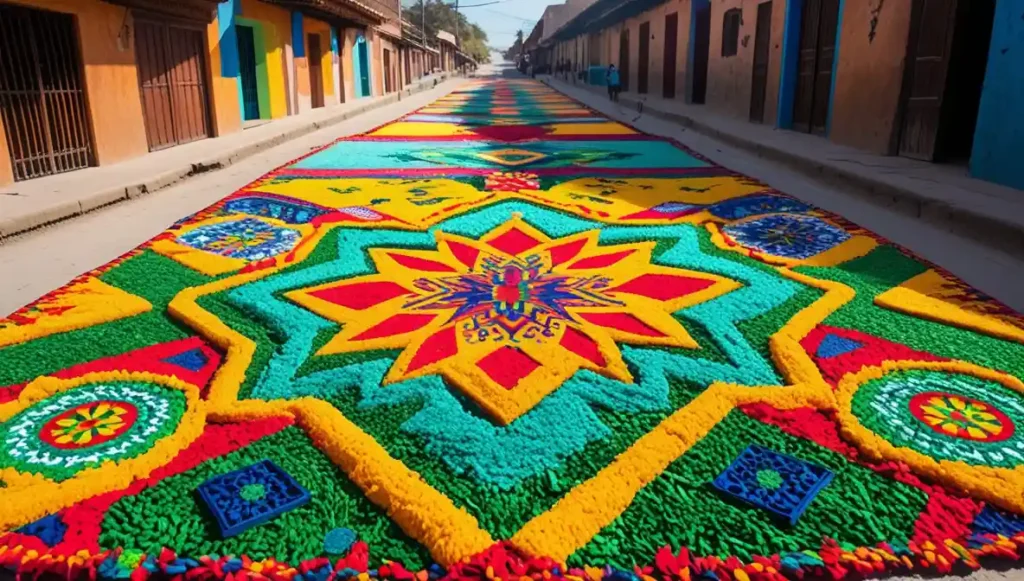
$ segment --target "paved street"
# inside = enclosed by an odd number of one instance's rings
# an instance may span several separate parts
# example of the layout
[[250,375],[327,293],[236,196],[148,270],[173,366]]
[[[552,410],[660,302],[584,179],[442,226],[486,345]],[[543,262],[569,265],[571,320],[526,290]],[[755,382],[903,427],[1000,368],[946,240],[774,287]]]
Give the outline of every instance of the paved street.
[[[863,573],[963,573],[977,562],[1004,568],[1024,542],[1024,264],[1023,259],[858,200],[847,192],[582,91],[561,92],[497,66],[453,90],[430,90],[172,187],[8,240],[0,246],[0,326],[0,473],[7,509],[0,512],[1,558],[20,564],[83,551],[90,566],[200,574],[202,567],[260,573],[272,579],[350,569],[377,579],[564,579],[582,581],[701,578],[765,580]],[[1017,573],[983,571],[971,580],[1013,579]]]

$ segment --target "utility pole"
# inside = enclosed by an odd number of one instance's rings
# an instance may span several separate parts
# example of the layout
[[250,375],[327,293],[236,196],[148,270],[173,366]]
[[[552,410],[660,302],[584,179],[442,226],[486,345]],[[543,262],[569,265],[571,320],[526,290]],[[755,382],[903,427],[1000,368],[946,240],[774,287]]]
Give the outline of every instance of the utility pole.
[[455,0],[455,37],[456,43],[457,49],[460,45],[459,30],[459,0]]
[[426,6],[427,0],[421,0],[422,18],[422,25],[421,30],[422,40],[425,45],[427,41],[426,38],[426,28],[425,24]]

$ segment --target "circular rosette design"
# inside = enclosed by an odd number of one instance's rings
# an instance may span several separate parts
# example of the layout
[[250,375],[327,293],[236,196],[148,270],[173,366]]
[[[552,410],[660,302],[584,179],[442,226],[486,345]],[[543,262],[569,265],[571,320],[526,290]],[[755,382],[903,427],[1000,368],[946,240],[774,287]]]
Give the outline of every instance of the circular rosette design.
[[852,411],[861,424],[897,447],[909,448],[937,460],[961,461],[972,465],[1006,467],[1011,468],[1024,463],[1024,396],[997,382],[968,375],[936,370],[919,369],[893,372],[867,382],[858,389],[852,400]]
[[86,384],[51,396],[26,408],[0,426],[0,468],[11,467],[26,473],[37,473],[57,481],[67,480],[82,470],[110,460],[117,461],[136,457],[146,452],[160,439],[175,431],[186,409],[186,398],[183,392],[154,383],[130,381],[112,381]]

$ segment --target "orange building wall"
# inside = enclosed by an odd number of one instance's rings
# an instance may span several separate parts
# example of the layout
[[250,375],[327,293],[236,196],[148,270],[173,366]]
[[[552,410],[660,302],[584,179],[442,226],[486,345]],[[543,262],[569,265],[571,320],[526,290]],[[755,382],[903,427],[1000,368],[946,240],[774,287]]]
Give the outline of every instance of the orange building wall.
[[238,87],[235,79],[221,76],[221,54],[219,44],[219,24],[216,17],[213,22],[207,26],[207,37],[210,54],[209,69],[208,73],[212,107],[211,116],[213,135],[220,136],[241,130],[241,114],[239,103]]
[[[720,0],[711,4],[710,44],[706,103],[708,108],[739,117],[749,116],[751,94],[754,41],[756,26],[756,3],[739,0]],[[723,26],[725,13],[732,8],[742,8],[742,14],[739,36],[738,51],[735,56],[722,57]]]
[[[330,25],[320,20],[304,17],[304,32],[307,37],[302,40],[305,44],[307,59],[309,58],[309,47],[308,38],[311,33],[320,36],[321,59],[320,66],[325,99],[325,105],[329,98],[334,95],[334,80],[332,69],[334,67],[333,56],[331,49],[331,42]],[[307,95],[309,90],[308,79],[308,67],[307,70]]]
[[[711,109],[737,117],[749,118],[756,33],[758,1],[744,0],[719,0],[711,3],[710,52],[706,104]],[[784,20],[786,4],[785,0],[774,0],[772,4],[772,19],[768,79],[765,101],[765,123],[772,123],[776,116]],[[737,55],[726,57],[721,56],[724,16],[726,11],[733,8],[741,8],[742,14]]]
[[372,74],[371,83],[372,97],[380,96],[384,94],[383,87],[383,65],[382,61],[383,49],[383,38],[373,30],[368,29],[366,32],[366,38],[372,43],[371,66]]
[[886,2],[878,14],[873,40],[870,35],[873,15],[868,3],[846,2],[839,42],[839,60],[836,76],[830,139],[836,142],[877,153],[888,153],[899,103],[910,24],[911,2]]
[[125,47],[119,47],[118,32],[124,21],[135,30],[130,14],[125,21],[125,8],[93,0],[18,0],[17,4],[74,14],[79,32],[81,57],[84,67],[84,83],[93,139],[94,158],[99,166],[121,161],[147,153],[148,149],[135,64],[134,42]]
[[0,186],[8,184],[13,182],[13,169],[11,164],[9,151],[4,128],[4,124],[0,123]]
[[393,74],[391,79],[395,82],[392,88],[392,92],[398,90],[398,85],[401,85],[398,74],[399,54],[398,47],[394,45],[391,41],[378,34],[379,43],[381,44],[380,55],[380,95],[385,94],[384,89],[385,88],[384,79],[385,75],[390,74],[384,70],[383,51],[386,48],[390,53],[390,57]]

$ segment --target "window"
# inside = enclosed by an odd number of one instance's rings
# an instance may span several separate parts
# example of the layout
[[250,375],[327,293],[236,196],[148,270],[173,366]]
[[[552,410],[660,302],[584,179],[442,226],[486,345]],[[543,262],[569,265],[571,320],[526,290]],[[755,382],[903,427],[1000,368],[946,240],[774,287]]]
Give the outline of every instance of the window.
[[741,23],[742,18],[741,9],[737,8],[725,12],[723,20],[723,27],[721,56],[726,57],[735,56],[738,51],[738,42]]

